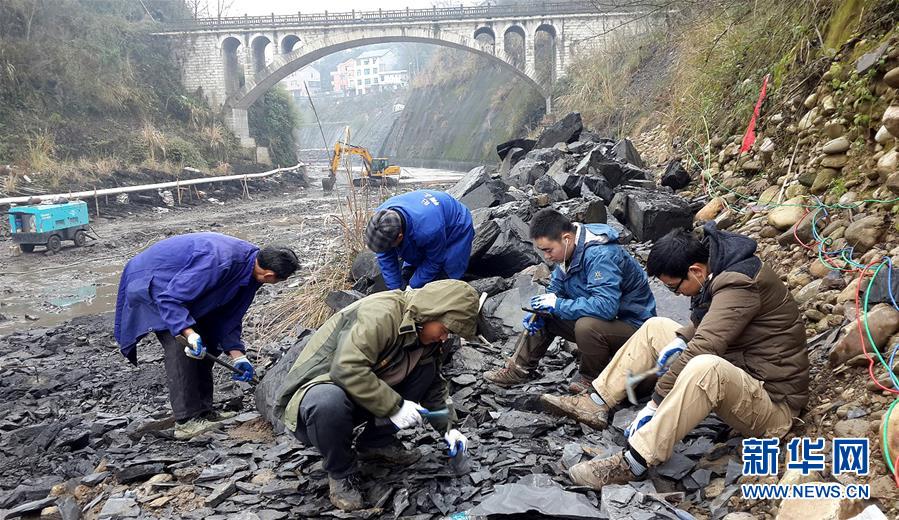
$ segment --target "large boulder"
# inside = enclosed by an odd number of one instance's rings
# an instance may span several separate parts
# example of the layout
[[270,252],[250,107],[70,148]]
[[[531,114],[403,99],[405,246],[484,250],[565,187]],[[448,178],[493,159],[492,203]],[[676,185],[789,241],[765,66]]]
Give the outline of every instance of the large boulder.
[[645,166],[639,153],[631,140],[626,138],[617,142],[613,147],[611,151],[611,155],[618,160],[624,163],[630,164],[642,169]]
[[549,148],[560,142],[569,143],[573,142],[577,140],[583,128],[582,122],[580,113],[573,112],[568,114],[560,120],[546,128],[540,135],[536,141],[535,148]]
[[470,257],[472,259],[481,257],[489,248],[498,236],[500,231],[498,221],[491,219],[489,208],[484,208],[472,212],[474,231],[475,229],[475,236],[472,243],[472,247]]
[[476,255],[474,245],[469,266],[471,272],[484,276],[510,276],[520,271],[530,265],[539,264],[541,260],[530,240],[527,225],[524,221],[513,215],[507,218],[493,220],[497,228],[486,222],[482,227],[489,227],[488,234],[496,236],[488,247],[484,248],[483,242],[479,243],[476,229],[475,243],[478,247],[480,254]]
[[256,407],[263,418],[273,424],[276,433],[284,432],[284,426],[280,417],[276,416],[274,408],[279,395],[281,386],[285,379],[287,374],[314,333],[312,329],[301,329],[293,340],[285,345],[285,340],[282,340],[282,346],[278,351],[279,355],[274,364],[266,370],[265,374],[255,390],[255,399]]
[[554,180],[566,194],[570,198],[581,196],[581,186],[583,181],[580,175],[575,174],[571,172],[572,166],[570,157],[566,157],[556,161],[549,170],[546,175]]
[[497,145],[496,150],[500,160],[504,160],[512,150],[517,149],[522,150],[519,153],[523,154],[528,152],[533,149],[536,142],[536,140],[519,138],[520,139],[513,139]]
[[661,185],[669,187],[673,190],[679,190],[688,186],[691,182],[690,175],[682,165],[680,159],[676,159],[669,162],[662,176]]
[[367,294],[386,290],[386,284],[381,273],[376,254],[370,250],[366,250],[357,255],[352,264],[350,273],[350,277],[354,284],[354,289],[358,290]]
[[508,175],[508,181],[513,184],[520,187],[524,186],[531,185],[540,177],[546,173],[548,169],[547,162],[529,157],[525,157],[511,168]]
[[689,202],[677,195],[657,190],[627,187],[618,192],[609,207],[612,214],[632,231],[637,241],[653,241],[678,228],[687,229],[691,228],[693,220],[693,214]]
[[523,314],[522,307],[529,307],[529,301],[532,296],[544,293],[546,289],[534,280],[533,274],[521,273],[514,277],[511,288],[488,298],[485,302],[481,314],[482,318],[479,330],[489,342],[499,341],[522,332],[523,328],[521,322]]
[[604,202],[600,199],[591,199],[577,198],[554,204],[552,207],[567,217],[572,221],[591,224],[594,223],[607,223],[607,210]]
[[609,184],[605,177],[597,175],[589,175],[587,176],[579,176],[582,180],[580,195],[586,198],[601,198],[607,205],[611,202],[615,195],[613,188]]
[[537,193],[543,193],[549,196],[551,201],[556,202],[566,200],[568,196],[558,183],[549,175],[544,175],[538,179],[534,184],[534,188]]
[[498,294],[509,289],[513,282],[510,279],[498,276],[492,276],[494,277],[481,278],[469,281],[469,284],[479,293],[485,293],[491,296]]
[[477,167],[470,171],[451,188],[447,192],[471,210],[499,205],[515,199],[508,192],[508,187],[502,180],[493,178],[485,167]]
[[365,297],[367,295],[357,290],[343,290],[333,291],[328,294],[325,299],[325,304],[336,312]]

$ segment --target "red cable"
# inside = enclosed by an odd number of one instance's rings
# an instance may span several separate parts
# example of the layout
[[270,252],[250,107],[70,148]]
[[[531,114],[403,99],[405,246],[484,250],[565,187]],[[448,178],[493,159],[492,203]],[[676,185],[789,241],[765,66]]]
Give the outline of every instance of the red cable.
[[[893,389],[885,387],[881,384],[874,374],[873,368],[875,361],[868,353],[866,347],[867,340],[862,327],[862,312],[860,302],[860,296],[862,284],[866,274],[869,269],[879,262],[872,262],[860,271],[860,275],[858,279],[858,285],[856,291],[855,300],[857,316],[857,324],[863,353],[868,361],[868,374],[876,386],[883,391],[899,394],[899,389]],[[896,483],[899,484],[899,479]]]

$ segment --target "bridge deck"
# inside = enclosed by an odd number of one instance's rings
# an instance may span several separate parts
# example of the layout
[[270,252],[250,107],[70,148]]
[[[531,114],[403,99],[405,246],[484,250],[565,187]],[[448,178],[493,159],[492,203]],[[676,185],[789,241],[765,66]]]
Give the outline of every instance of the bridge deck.
[[[421,9],[358,11],[331,13],[301,13],[286,15],[252,16],[191,19],[174,21],[165,24],[166,31],[187,31],[229,29],[238,29],[341,25],[355,24],[366,25],[381,23],[454,21],[474,19],[479,20],[495,18],[588,14],[595,14],[601,9],[592,1],[545,2],[534,1],[524,5],[453,7]],[[627,12],[633,10],[624,5],[616,7],[616,11]]]

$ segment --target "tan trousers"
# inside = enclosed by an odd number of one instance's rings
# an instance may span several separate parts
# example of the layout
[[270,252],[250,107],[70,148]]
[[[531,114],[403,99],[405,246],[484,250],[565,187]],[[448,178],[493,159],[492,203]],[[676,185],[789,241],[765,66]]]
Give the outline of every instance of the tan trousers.
[[[680,373],[673,387],[660,404],[654,417],[629,439],[630,445],[652,466],[670,459],[675,445],[713,411],[733,428],[746,436],[782,437],[791,429],[793,416],[787,404],[773,402],[761,382],[723,358],[713,355],[698,355],[690,360]],[[627,370],[637,373],[650,369],[656,362],[660,351],[675,339],[679,324],[670,318],[650,318],[614,356],[607,367],[593,383],[594,388],[609,406],[614,406],[626,398],[625,381]]]

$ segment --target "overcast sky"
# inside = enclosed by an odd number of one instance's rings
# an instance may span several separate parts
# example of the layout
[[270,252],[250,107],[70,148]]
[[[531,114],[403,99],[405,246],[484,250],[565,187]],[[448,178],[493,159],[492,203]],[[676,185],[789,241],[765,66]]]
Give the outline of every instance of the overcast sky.
[[[331,0],[316,2],[305,0],[235,0],[229,15],[236,16],[245,14],[254,15],[271,14],[287,14],[299,12],[335,12],[355,10],[402,9],[406,7],[417,8],[430,7],[436,4],[441,5],[447,5],[446,0],[398,0],[379,0],[375,2],[368,0]],[[471,1],[453,1],[454,6],[462,3],[469,5]]]

